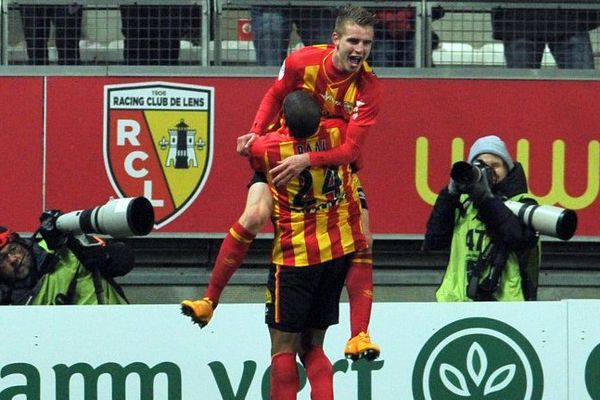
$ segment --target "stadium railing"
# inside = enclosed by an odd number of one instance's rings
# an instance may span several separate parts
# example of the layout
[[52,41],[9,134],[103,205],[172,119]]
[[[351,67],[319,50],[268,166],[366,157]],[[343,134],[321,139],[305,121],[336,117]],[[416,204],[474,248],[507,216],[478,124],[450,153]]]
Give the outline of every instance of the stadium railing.
[[[124,45],[121,21],[120,7],[136,4],[142,6],[184,7],[185,11],[179,17],[180,33],[179,65],[216,66],[256,66],[256,57],[251,28],[250,7],[255,6],[268,6],[282,9],[329,8],[345,5],[347,1],[335,1],[301,0],[292,2],[277,0],[181,0],[174,2],[163,0],[119,0],[115,1],[97,0],[7,0],[0,2],[2,9],[0,45],[3,65],[24,65],[29,63],[23,30],[22,7],[30,6],[59,5],[83,7],[82,30],[79,45],[82,65],[122,65]],[[492,38],[491,10],[495,8],[551,8],[600,10],[600,3],[593,1],[545,1],[541,2],[519,1],[492,2],[488,1],[358,1],[354,3],[376,11],[411,8],[415,10],[415,66],[419,68],[456,66],[469,67],[505,67],[502,43]],[[49,56],[51,65],[57,63],[57,52],[53,29],[49,42]],[[302,38],[298,36],[297,29],[293,29],[290,39],[289,52],[303,46]],[[591,33],[594,54],[600,57],[600,29],[595,29]],[[543,64],[544,68],[555,68],[554,60],[546,49]],[[378,39],[374,46],[382,46],[384,41],[394,40],[387,35]],[[435,9],[444,9],[443,17],[434,19]],[[434,31],[439,39],[433,42],[424,38],[431,38]],[[296,25],[301,25],[304,21],[296,19]],[[322,21],[330,26],[331,21]]]

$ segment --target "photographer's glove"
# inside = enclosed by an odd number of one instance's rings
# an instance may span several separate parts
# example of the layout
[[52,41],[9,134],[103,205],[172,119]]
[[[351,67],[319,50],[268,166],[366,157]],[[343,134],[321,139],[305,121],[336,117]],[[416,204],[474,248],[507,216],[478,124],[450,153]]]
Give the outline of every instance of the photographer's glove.
[[458,182],[451,178],[447,188],[448,188],[448,193],[453,196],[459,196],[460,194],[467,193],[467,186]]
[[466,189],[466,191],[470,196],[473,201],[475,205],[481,204],[485,200],[493,197],[487,178],[485,173],[482,173],[478,181],[470,185]]
[[57,218],[63,214],[60,210],[46,210],[41,214],[40,219],[41,224],[39,230],[40,234],[48,246],[48,249],[55,250],[67,244],[68,237],[69,234],[59,231],[56,225]]
[[206,297],[198,300],[183,300],[181,303],[181,312],[185,315],[191,317],[192,321],[197,324],[202,328],[208,324],[212,317],[214,310],[213,301]]

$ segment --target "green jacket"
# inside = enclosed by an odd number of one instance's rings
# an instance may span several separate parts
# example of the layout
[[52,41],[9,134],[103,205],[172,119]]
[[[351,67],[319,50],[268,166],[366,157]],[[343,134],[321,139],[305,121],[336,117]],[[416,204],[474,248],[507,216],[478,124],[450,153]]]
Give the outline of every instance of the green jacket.
[[[462,216],[457,210],[457,217],[454,229],[453,239],[450,248],[449,262],[442,282],[436,293],[436,298],[438,302],[467,301],[472,301],[467,295],[468,279],[468,267],[475,265],[478,259],[490,242],[490,236],[487,232],[485,224],[478,217],[478,210],[470,203]],[[516,253],[511,251],[500,276],[500,286],[494,297],[499,301],[521,301],[525,300],[523,292],[519,261]],[[490,273],[490,267],[489,262],[483,270],[480,280],[481,282],[488,278]],[[510,199],[518,202],[526,195],[518,195]],[[463,195],[461,201],[468,196]]]
[[[35,305],[46,305],[61,304],[62,296],[68,296],[69,286],[74,284],[74,295],[72,304],[82,305],[99,304],[95,289],[92,272],[85,267],[69,249],[63,248],[55,252],[49,250],[44,242],[39,242],[40,247],[50,254],[54,254],[58,260],[53,272],[44,273],[40,278],[39,289],[34,295],[33,299],[30,304]],[[127,300],[119,294],[116,288],[103,277],[99,277],[99,281],[102,287],[102,291],[105,300],[104,304],[127,304]]]

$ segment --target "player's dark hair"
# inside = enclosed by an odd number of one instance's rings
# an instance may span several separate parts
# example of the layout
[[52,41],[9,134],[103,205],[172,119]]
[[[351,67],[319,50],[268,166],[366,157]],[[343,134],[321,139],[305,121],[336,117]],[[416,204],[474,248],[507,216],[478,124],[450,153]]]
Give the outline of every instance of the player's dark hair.
[[307,92],[302,90],[298,90],[287,95],[283,103],[283,115],[292,136],[302,139],[313,135],[319,127],[321,114],[319,106],[313,96]]
[[373,13],[362,7],[349,4],[339,8],[338,15],[335,24],[335,32],[341,35],[345,25],[348,23],[352,23],[364,27],[369,26],[374,27],[377,21],[376,17]]

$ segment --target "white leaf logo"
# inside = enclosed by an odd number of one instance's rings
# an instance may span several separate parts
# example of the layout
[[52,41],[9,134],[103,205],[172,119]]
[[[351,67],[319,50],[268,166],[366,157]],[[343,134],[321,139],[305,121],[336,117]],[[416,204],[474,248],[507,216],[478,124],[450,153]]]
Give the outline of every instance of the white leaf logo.
[[[464,375],[455,367],[446,363],[440,364],[440,377],[445,387],[453,393],[457,395],[465,397],[470,395]],[[454,385],[455,380],[459,386]]]
[[[491,374],[488,380],[485,385],[484,392],[484,396],[488,394],[496,392],[501,390],[508,386],[508,385],[513,379],[515,375],[516,367],[514,364],[510,364],[503,367],[499,368]],[[503,374],[505,375],[503,379],[501,379]]]
[[[484,349],[479,343],[474,342],[469,349],[466,359],[466,364],[468,375],[477,388],[485,381],[483,395],[484,397],[492,393],[500,391],[507,387],[514,378],[516,371],[516,364],[505,365],[492,372],[486,380],[486,375],[488,367],[488,359]],[[441,363],[439,371],[440,377],[442,382],[447,389],[458,396],[467,397],[471,396],[466,379],[462,372],[457,368],[447,363]]]
[[[487,357],[482,347],[478,342],[474,342],[470,348],[467,355],[467,368],[469,375],[478,388],[481,385],[487,369]],[[478,371],[475,370],[478,365],[479,367]]]

